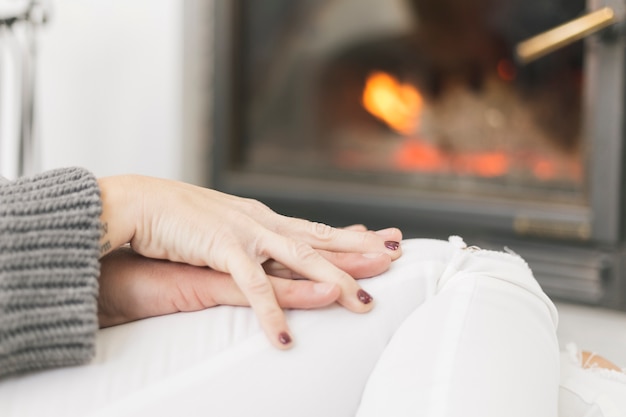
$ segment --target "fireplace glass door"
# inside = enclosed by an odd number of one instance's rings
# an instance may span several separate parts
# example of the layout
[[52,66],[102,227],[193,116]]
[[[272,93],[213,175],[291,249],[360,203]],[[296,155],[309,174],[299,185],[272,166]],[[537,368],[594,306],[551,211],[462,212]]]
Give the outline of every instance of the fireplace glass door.
[[238,59],[241,132],[235,159],[236,166],[244,172],[337,181],[401,188],[408,196],[425,191],[458,196],[544,202],[582,206],[588,205],[586,170],[587,143],[582,106],[584,91],[584,42],[574,42],[530,63],[520,63],[514,48],[525,39],[573,19],[585,12],[584,0],[475,0],[269,0],[263,1],[243,0],[239,8],[241,53]]
[[[554,298],[626,309],[626,221],[624,217],[626,153],[624,123],[626,88],[626,6],[622,0],[220,0],[216,2],[213,144],[209,165],[212,188],[261,200],[281,214],[306,218],[337,226],[360,223],[374,229],[397,225],[407,238],[461,235],[473,245],[496,250],[509,247],[527,261],[544,290]],[[571,35],[572,20],[581,36]]]

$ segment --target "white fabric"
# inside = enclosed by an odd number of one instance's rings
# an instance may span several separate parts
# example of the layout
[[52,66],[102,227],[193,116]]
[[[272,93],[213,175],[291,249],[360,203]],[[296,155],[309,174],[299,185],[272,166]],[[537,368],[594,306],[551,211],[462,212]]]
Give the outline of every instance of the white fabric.
[[436,260],[447,266],[444,273],[435,278],[435,293],[414,311],[396,332],[369,379],[358,414],[362,417],[389,415],[394,416],[410,416],[553,417],[557,416],[559,368],[559,353],[556,335],[557,315],[554,306],[541,290],[524,261],[515,255],[488,251],[443,247]]
[[0,381],[0,416],[169,416],[354,416],[400,416],[556,416],[559,356],[555,336],[556,315],[553,305],[541,291],[524,262],[514,255],[465,248],[461,239],[448,242],[415,239],[402,242],[404,254],[384,275],[360,282],[378,303],[372,312],[360,316],[336,306],[320,310],[287,312],[296,343],[292,350],[282,353],[269,345],[249,308],[223,307],[145,320],[99,331],[96,358],[87,366],[47,371]]

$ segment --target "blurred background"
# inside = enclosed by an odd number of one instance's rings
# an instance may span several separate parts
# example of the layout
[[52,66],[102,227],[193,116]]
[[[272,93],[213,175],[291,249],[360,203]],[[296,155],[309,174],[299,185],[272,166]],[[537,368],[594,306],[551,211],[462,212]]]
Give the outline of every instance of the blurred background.
[[625,50],[623,0],[387,0],[217,1],[214,8],[213,139],[207,183],[221,190],[260,199],[279,212],[336,225],[363,223],[374,229],[395,224],[409,237],[445,238],[457,233],[476,246],[498,250],[507,247],[526,258],[544,289],[554,298],[626,310],[626,257],[624,218],[624,144]]
[[[277,211],[339,226],[359,222],[375,227],[400,226],[408,237],[446,238],[450,234],[462,234],[468,243],[491,249],[509,248],[527,259],[545,290],[560,303],[563,316],[560,332],[563,341],[574,340],[626,364],[626,257],[624,217],[624,107],[626,66],[622,0],[478,0],[132,0],[0,0],[0,175],[10,177],[70,165],[84,166],[100,176],[135,173],[181,180],[263,200]],[[527,62],[516,47],[536,35],[607,7],[615,13],[581,37]],[[36,3],[37,13],[27,12]]]
[[[39,146],[37,170],[72,165],[86,166],[100,176],[131,172],[179,179],[187,178],[183,162],[184,119],[183,98],[184,79],[183,48],[185,2],[172,0],[139,0],[130,2],[90,0],[86,1],[59,0],[41,3],[50,17],[36,29],[36,133]],[[15,146],[10,143],[19,130],[18,112],[10,112],[9,108],[20,103],[12,94],[18,93],[20,84],[20,62],[16,62],[16,48],[23,44],[23,38],[15,39],[15,32],[21,35],[21,23],[15,23],[12,31],[1,27],[2,86],[3,124],[1,172],[8,177],[16,175]],[[2,0],[9,5],[17,0]]]

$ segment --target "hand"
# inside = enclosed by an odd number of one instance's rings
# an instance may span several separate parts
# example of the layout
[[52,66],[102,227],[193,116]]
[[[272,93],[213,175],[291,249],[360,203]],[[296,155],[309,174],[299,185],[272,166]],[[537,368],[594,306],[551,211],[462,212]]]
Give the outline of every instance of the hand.
[[341,289],[337,302],[352,311],[363,313],[373,308],[372,297],[360,288],[349,274],[325,258],[318,250],[334,253],[369,254],[397,259],[401,254],[399,243],[403,236],[398,229],[393,228],[375,232],[359,230],[343,230],[320,224],[280,215],[258,202],[179,182],[139,176],[121,176],[99,179],[103,203],[101,248],[103,255],[128,242],[136,252],[150,258],[163,259],[199,266],[207,266],[231,276],[258,316],[261,326],[272,343],[279,348],[289,347],[292,340],[284,314],[279,305],[271,281],[263,267],[264,263],[271,259],[291,273],[314,281],[335,284]]
[[[137,254],[130,248],[125,247],[116,250],[101,259],[101,272],[99,281],[98,314],[100,327],[107,327],[145,318],[185,311],[196,311],[219,305],[249,306],[248,301],[233,279],[227,274],[204,267],[147,258]],[[323,307],[334,303],[340,295],[340,287],[333,283],[317,283],[306,280],[293,280],[274,277],[269,271],[277,265],[270,262],[264,265],[279,305],[284,308],[309,309]],[[384,256],[369,258],[354,254],[338,256],[332,258],[340,263],[352,259],[346,271],[358,278],[377,275],[385,271],[389,265]]]

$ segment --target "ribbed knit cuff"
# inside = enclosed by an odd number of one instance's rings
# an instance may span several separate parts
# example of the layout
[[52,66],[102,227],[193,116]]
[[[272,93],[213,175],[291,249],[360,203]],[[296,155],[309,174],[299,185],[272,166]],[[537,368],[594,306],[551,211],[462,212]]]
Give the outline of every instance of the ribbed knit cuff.
[[66,168],[7,183],[0,183],[0,376],[44,368],[82,364],[94,356],[95,334],[98,328],[97,305],[99,266],[99,218],[101,210],[100,191],[95,177],[88,171],[78,168]]

